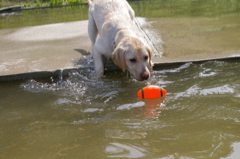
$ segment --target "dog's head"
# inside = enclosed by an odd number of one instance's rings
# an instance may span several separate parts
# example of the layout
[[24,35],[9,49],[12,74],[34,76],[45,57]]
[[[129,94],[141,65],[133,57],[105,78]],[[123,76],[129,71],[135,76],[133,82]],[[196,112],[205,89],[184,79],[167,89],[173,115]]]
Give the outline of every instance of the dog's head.
[[145,44],[140,40],[136,38],[126,38],[126,39],[119,43],[112,55],[113,62],[125,72],[127,70],[139,81],[147,80],[150,76],[150,71],[153,64],[151,60],[152,56],[152,52],[149,46]]

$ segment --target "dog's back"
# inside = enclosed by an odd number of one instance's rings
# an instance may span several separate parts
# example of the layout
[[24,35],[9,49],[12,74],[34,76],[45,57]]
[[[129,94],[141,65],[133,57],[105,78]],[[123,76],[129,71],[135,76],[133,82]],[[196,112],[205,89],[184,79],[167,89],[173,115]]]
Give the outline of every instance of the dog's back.
[[119,20],[119,16],[124,16],[124,19],[133,21],[134,17],[134,12],[126,0],[96,0],[92,1],[88,0],[89,6],[89,16],[93,16],[92,17],[94,20],[99,34],[101,34],[101,30],[103,23],[109,20],[106,19],[111,19],[110,21],[115,21]]

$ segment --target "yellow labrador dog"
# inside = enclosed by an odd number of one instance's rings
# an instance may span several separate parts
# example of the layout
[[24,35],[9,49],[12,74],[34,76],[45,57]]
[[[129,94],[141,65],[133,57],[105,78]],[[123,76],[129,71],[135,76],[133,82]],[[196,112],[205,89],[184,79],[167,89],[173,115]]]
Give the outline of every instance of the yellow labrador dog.
[[96,73],[101,77],[104,73],[103,56],[110,58],[112,58],[113,62],[125,72],[127,70],[139,81],[147,80],[150,76],[150,71],[152,64],[151,58],[152,54],[151,48],[146,44],[142,38],[140,33],[134,22],[134,12],[133,10],[126,0],[96,0],[92,1],[88,0],[89,6],[89,18],[88,31],[90,39],[92,43],[92,52],[94,60],[95,68]]

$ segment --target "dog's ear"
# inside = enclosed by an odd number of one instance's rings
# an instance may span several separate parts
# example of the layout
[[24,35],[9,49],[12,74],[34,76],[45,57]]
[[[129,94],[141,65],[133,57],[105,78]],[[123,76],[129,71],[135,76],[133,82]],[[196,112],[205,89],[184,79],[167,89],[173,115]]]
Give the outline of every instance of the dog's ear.
[[152,51],[150,47],[147,47],[147,49],[149,56],[149,62],[150,66],[154,66],[153,65],[152,59],[151,61],[153,55]]
[[121,68],[123,72],[125,72],[127,68],[126,62],[125,59],[125,55],[126,51],[125,49],[121,47],[117,47],[114,51],[112,55],[112,59],[115,65],[116,65]]

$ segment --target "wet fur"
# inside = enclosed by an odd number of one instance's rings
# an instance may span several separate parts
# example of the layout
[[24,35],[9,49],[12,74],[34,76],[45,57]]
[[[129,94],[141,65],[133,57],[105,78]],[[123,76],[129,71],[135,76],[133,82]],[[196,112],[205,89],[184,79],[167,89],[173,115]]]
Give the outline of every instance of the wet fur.
[[89,18],[88,31],[90,39],[92,43],[92,54],[94,59],[95,69],[98,76],[102,76],[104,73],[104,68],[102,56],[112,58],[114,63],[124,71],[128,70],[136,79],[140,81],[145,80],[149,78],[152,64],[151,57],[152,59],[152,52],[150,47],[145,43],[140,34],[134,22],[134,12],[131,7],[126,0],[97,0],[91,1],[89,0]]

